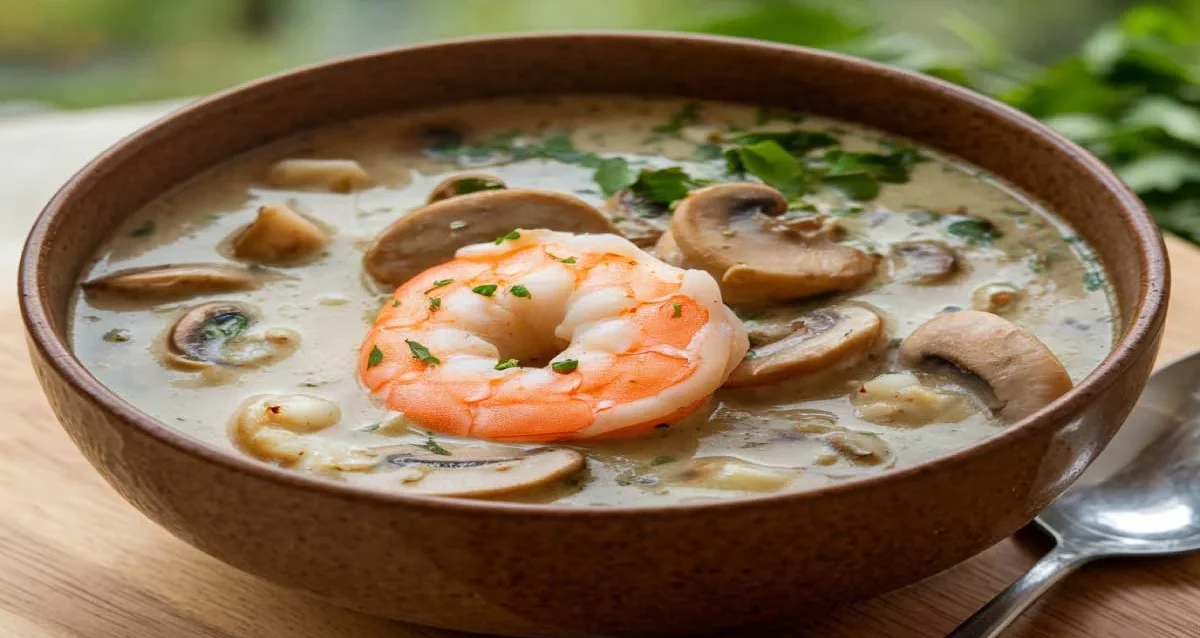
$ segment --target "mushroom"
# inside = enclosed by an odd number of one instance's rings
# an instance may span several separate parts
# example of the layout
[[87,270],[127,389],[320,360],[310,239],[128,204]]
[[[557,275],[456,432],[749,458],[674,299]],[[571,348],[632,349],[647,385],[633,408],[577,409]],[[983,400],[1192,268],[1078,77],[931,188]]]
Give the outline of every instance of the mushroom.
[[627,188],[616,192],[607,200],[605,207],[620,234],[638,246],[643,248],[653,246],[668,229],[670,224],[669,210],[664,206],[646,201]]
[[299,347],[300,335],[290,329],[273,328],[258,332],[248,332],[257,319],[257,313],[247,305],[233,302],[211,302],[196,306],[184,313],[168,331],[166,352],[168,363],[188,369],[205,368],[214,365],[245,367],[264,365],[286,358]]
[[583,468],[586,458],[578,452],[567,448],[543,447],[525,450],[500,450],[468,446],[440,445],[431,441],[432,445],[405,445],[403,451],[392,453],[386,456],[385,464],[396,469],[402,481],[395,488],[405,492],[432,495],[471,497],[491,496],[510,493],[550,484]]
[[86,291],[108,293],[131,299],[161,301],[176,300],[209,294],[255,289],[263,282],[268,271],[230,264],[212,263],[191,263],[142,267],[123,270],[86,282],[82,286]]
[[507,188],[506,184],[498,178],[483,173],[467,173],[450,177],[438,183],[431,191],[427,201],[430,204],[457,196],[488,190],[499,190]]
[[579,233],[617,233],[616,229],[602,213],[574,196],[547,191],[520,189],[505,189],[484,191],[455,197],[424,206],[395,221],[378,234],[364,255],[364,269],[379,283],[397,286],[430,267],[452,259],[457,249],[466,245],[492,240],[517,228],[558,230]]
[[891,247],[891,253],[901,264],[902,279],[911,283],[926,284],[938,283],[944,281],[956,273],[958,269],[958,257],[953,249],[939,242],[922,240],[895,243]]
[[239,259],[261,263],[294,263],[311,257],[325,246],[329,236],[323,228],[302,216],[283,204],[273,204],[259,207],[255,221],[236,232],[230,240],[233,256]]
[[873,276],[878,260],[875,256],[835,241],[836,221],[817,214],[798,218],[786,217],[788,202],[783,195],[771,187],[754,183],[729,183],[711,186],[692,192],[676,208],[671,221],[672,236],[687,264],[706,270],[718,280],[726,303],[759,304],[858,288]]
[[266,180],[271,187],[310,190],[323,190],[339,193],[347,193],[367,187],[372,183],[371,177],[357,161],[346,159],[327,159],[289,158],[277,162],[270,167]]
[[1047,347],[1030,333],[1009,321],[994,314],[972,310],[940,314],[918,328],[904,340],[899,349],[900,360],[908,365],[917,365],[929,358],[944,360],[962,370],[978,377],[988,384],[1002,406],[999,415],[1009,421],[1017,421],[1037,411],[1068,391],[1072,386],[1071,378],[1061,363]]
[[814,373],[838,364],[849,364],[858,360],[877,344],[883,331],[883,322],[875,312],[865,307],[846,304],[819,309],[802,315],[791,334],[776,341],[755,347],[733,371],[725,383],[728,388],[773,383],[787,378]]
[[1012,309],[1013,305],[1020,299],[1020,290],[1010,284],[1004,283],[993,283],[982,286],[974,291],[972,298],[972,307],[976,310],[1000,314]]

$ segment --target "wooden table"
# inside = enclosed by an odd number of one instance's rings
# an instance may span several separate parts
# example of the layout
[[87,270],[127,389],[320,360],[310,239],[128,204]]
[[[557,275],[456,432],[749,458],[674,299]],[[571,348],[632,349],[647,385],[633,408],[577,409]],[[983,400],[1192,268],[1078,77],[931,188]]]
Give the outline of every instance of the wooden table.
[[[112,142],[174,106],[170,103],[123,109],[0,120],[0,282],[0,390],[9,417],[0,429],[0,638],[104,638],[181,637],[379,638],[450,637],[458,634],[382,620],[322,604],[224,565],[168,535],[119,498],[86,463],[56,423],[28,365],[14,288],[16,262],[24,235],[40,207],[75,169]],[[1122,638],[1150,636],[1200,636],[1200,555],[1181,558],[1105,563],[1085,568],[1018,621],[1011,636],[1053,638]],[[1028,568],[1048,546],[1034,533],[1025,531],[970,560],[916,585],[802,624],[740,634],[747,636],[802,636],[818,638],[916,638],[942,635]],[[1200,251],[1174,238],[1168,240],[1176,282],[1161,360],[1168,360],[1200,346]]]

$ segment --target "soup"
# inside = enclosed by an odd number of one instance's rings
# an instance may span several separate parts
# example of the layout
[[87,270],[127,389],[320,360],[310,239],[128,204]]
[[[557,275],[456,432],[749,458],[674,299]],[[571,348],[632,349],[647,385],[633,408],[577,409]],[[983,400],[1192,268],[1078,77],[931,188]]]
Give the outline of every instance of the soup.
[[[99,380],[147,413],[204,442],[299,471],[382,490],[574,505],[656,505],[808,489],[926,461],[994,435],[1059,396],[1096,366],[1111,348],[1117,319],[1103,268],[1074,230],[1012,187],[963,162],[847,123],[742,105],[643,98],[581,97],[496,100],[365,119],[283,140],[215,167],[139,210],[106,242],[80,284],[71,330],[75,353]],[[611,308],[579,301],[601,281],[614,290],[642,290]],[[575,313],[601,313],[614,331],[600,340],[597,315],[568,324]],[[466,335],[458,346],[442,339],[450,333]],[[630,394],[623,382],[649,389]]]

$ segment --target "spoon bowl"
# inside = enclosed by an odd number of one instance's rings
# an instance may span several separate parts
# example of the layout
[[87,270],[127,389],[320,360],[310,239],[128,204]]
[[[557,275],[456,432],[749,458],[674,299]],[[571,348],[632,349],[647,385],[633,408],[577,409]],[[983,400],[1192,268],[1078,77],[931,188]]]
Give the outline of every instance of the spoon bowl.
[[1154,373],[1146,389],[1118,434],[1078,482],[1034,521],[1056,541],[1056,547],[1022,577],[954,631],[947,638],[992,638],[999,635],[1017,616],[1052,585],[1085,563],[1108,557],[1163,556],[1200,550],[1200,352],[1195,352]]

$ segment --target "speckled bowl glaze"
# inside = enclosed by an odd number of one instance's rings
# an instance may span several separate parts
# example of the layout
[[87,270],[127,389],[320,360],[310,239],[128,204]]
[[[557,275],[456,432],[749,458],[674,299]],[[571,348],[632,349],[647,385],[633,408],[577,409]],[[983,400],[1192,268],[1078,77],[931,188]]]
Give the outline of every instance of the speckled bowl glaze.
[[[20,269],[21,300],[35,369],[61,423],[88,459],[130,503],[185,541],[234,566],[345,607],[422,624],[479,632],[530,636],[683,634],[761,622],[871,596],[921,579],[981,551],[1026,523],[1074,480],[1112,437],[1148,378],[1163,324],[1169,271],[1159,233],[1137,199],[1099,161],[1036,122],[996,102],[939,81],[833,54],[735,39],[637,33],[493,37],[418,46],[342,60],[262,80],[196,103],[128,138],[88,165],[57,194],[32,229]],[[1011,181],[1065,217],[1096,247],[1113,280],[1124,322],[1122,335],[1112,354],[1072,392],[994,438],[931,462],[813,491],[714,503],[641,508],[571,508],[378,493],[295,473],[206,446],[153,419],[102,386],[72,354],[67,335],[69,298],[83,267],[111,227],[169,187],[240,152],[302,130],[379,112],[496,96],[591,92],[671,95],[789,107],[870,125],[964,158]]]

